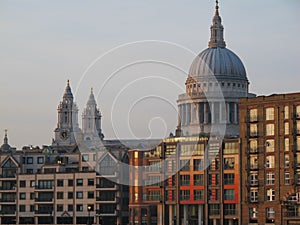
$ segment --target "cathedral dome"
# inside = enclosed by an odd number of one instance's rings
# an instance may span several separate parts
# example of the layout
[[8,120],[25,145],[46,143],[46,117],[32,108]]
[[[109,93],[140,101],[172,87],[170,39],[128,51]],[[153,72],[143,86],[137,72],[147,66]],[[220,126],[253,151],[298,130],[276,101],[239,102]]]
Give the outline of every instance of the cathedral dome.
[[189,77],[191,77],[198,81],[206,81],[216,78],[218,81],[223,80],[244,81],[248,81],[246,75],[246,71],[244,66],[242,62],[237,55],[230,50],[226,48],[226,44],[224,40],[224,28],[222,24],[222,20],[219,14],[219,8],[218,1],[216,1],[216,9],[215,14],[213,18],[211,28],[210,26],[211,34],[209,43],[209,47],[200,53],[193,62],[190,68]]
[[247,81],[246,71],[244,65],[240,59],[235,53],[230,50],[226,48],[218,47],[208,48],[201,52],[195,59],[192,64],[190,68],[189,75],[197,80],[209,79],[213,74],[217,80],[240,80]]

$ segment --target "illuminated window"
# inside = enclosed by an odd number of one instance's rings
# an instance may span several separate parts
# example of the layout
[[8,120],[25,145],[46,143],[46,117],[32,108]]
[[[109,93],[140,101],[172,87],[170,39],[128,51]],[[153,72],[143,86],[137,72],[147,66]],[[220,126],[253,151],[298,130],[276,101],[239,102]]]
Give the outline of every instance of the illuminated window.
[[275,218],[275,212],[274,208],[267,208],[266,211],[266,215],[267,219],[270,219]]
[[274,168],[275,163],[275,159],[274,156],[267,156],[266,159],[266,165],[265,163],[266,168]]
[[285,106],[284,109],[284,117],[285,119],[289,119],[289,106]]
[[274,120],[274,108],[266,108],[266,120]]
[[257,128],[257,124],[250,124],[250,136],[257,136],[258,135]]
[[258,217],[258,212],[257,208],[251,208],[250,207],[249,212],[250,219],[257,219]]
[[288,154],[285,154],[284,157],[284,167],[287,168],[289,167],[290,163],[290,159]]
[[267,124],[266,127],[266,135],[269,136],[273,136],[275,133],[274,124]]
[[258,149],[257,146],[258,148],[257,141],[258,140],[250,140],[250,144],[249,142],[250,148],[250,153],[257,153]]
[[267,189],[266,198],[267,201],[274,201],[275,199],[275,190],[273,189]]
[[274,140],[266,140],[265,147],[266,145],[266,152],[274,152]]
[[287,151],[289,151],[289,138],[285,138],[285,146],[284,150]]
[[251,155],[250,158],[250,169],[258,169],[258,160],[257,156],[255,156]]
[[250,112],[250,122],[254,122],[257,121],[257,109],[251,109]]
[[284,177],[284,183],[285,185],[289,185],[290,183],[290,173],[289,172],[285,172]]
[[289,124],[290,123],[286,122],[284,124],[284,134],[287,135],[289,134]]

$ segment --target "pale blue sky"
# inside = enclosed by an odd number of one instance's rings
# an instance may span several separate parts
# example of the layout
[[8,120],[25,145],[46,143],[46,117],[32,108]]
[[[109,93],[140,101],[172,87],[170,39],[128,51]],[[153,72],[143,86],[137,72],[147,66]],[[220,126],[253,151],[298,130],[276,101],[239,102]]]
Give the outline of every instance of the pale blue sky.
[[[10,144],[19,147],[30,144],[37,145],[50,144],[57,118],[56,109],[63,92],[66,80],[70,78],[73,91],[78,88],[76,99],[81,113],[89,94],[89,87],[93,86],[97,93],[107,76],[108,70],[97,65],[83,81],[79,83],[83,73],[93,60],[110,49],[128,42],[144,40],[162,40],[176,43],[186,47],[197,53],[206,48],[209,38],[209,28],[214,11],[214,1],[196,0],[181,1],[177,0],[153,1],[137,0],[94,0],[90,1],[66,0],[55,1],[51,0],[0,0],[0,7],[0,106],[0,129],[9,129]],[[300,2],[296,0],[220,0],[220,11],[225,29],[225,39],[228,47],[240,56],[247,70],[251,92],[268,95],[273,93],[298,92],[300,80],[299,71],[300,34],[299,17]],[[129,102],[117,101],[113,114],[111,108],[114,97],[122,87],[130,82],[130,78],[123,79],[119,77],[111,85],[110,91],[102,92],[96,97],[103,115],[103,131],[108,138],[115,137],[111,127],[111,113],[114,120],[114,126],[126,126],[123,109],[135,99],[128,98]],[[138,95],[148,88],[169,100],[169,105],[176,105],[176,98],[184,89],[185,74],[161,69],[169,81],[166,83],[152,79],[146,87],[138,84],[128,89],[128,95]],[[143,117],[134,114],[129,122],[133,127],[134,132],[141,133],[149,128],[143,122],[144,118],[167,117],[167,133],[176,127],[176,113],[172,107],[165,107],[154,99],[147,106],[139,105],[147,111]],[[193,58],[174,53],[164,58],[170,58],[187,70]],[[144,55],[144,51],[137,46],[124,51],[126,56],[136,59]],[[105,66],[109,67],[120,66],[120,54],[116,53],[106,60]],[[127,75],[137,71],[141,74],[145,68],[140,67],[127,71]],[[170,87],[170,80],[174,80],[180,87]],[[128,137],[125,130],[121,129],[119,137]],[[159,68],[158,70],[146,75],[158,75]],[[163,46],[160,50],[165,54]],[[170,54],[173,50],[167,50]]]

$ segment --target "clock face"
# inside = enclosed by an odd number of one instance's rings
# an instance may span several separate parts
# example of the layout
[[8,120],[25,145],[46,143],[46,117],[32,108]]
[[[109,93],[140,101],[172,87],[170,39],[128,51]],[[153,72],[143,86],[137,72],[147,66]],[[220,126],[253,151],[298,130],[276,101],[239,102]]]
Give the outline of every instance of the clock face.
[[62,139],[65,140],[68,138],[68,132],[66,131],[62,131],[61,134],[60,134]]

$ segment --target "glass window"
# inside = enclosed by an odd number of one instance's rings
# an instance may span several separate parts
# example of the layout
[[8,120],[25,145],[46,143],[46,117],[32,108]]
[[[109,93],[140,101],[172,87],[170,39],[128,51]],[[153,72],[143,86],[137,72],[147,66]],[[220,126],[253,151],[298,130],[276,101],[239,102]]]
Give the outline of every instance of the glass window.
[[234,204],[224,204],[224,214],[227,215],[236,215],[236,205]]
[[273,136],[275,133],[274,124],[267,124],[266,127],[266,136]]
[[62,204],[58,204],[57,206],[57,210],[58,212],[62,212],[63,210],[63,205]]
[[219,215],[220,213],[220,205],[218,204],[210,204],[209,207],[209,215]]
[[27,157],[27,164],[33,164],[33,157]]
[[19,208],[20,213],[21,212],[25,212],[25,208],[26,210],[25,205],[20,205]]
[[68,181],[68,186],[73,186],[73,181],[74,180],[70,179]]
[[254,122],[257,121],[257,109],[251,109],[250,112],[250,122]]
[[284,109],[284,119],[289,119],[289,106],[285,106]]
[[235,190],[234,189],[230,189],[226,190],[225,188],[224,193],[224,199],[227,200],[234,200],[235,198]]
[[194,159],[193,162],[194,166],[193,164],[194,171],[199,171],[203,170],[204,166],[203,168],[203,159]]
[[180,175],[180,185],[185,186],[189,186],[190,184],[190,175]]
[[181,171],[189,171],[190,169],[190,160],[180,160],[180,165]]
[[297,133],[298,134],[300,134],[300,121],[297,121],[296,125]]
[[26,187],[26,181],[24,180],[25,181],[20,181],[20,187]]
[[202,174],[195,174],[194,177],[194,185],[204,185],[204,175]]
[[258,151],[258,149],[257,140],[250,140],[250,144],[249,142],[250,148],[250,153],[257,153]]
[[68,206],[68,211],[73,211],[73,206],[74,205],[70,204]]
[[62,186],[64,185],[64,180],[62,179],[58,179],[57,182],[57,186],[61,187]]
[[35,187],[35,181],[33,180],[31,181],[30,182],[30,187]]
[[81,204],[77,204],[76,207],[76,211],[83,211],[83,205]]
[[77,179],[77,186],[83,186],[83,179]]
[[250,191],[250,201],[253,202],[257,202],[258,200],[258,189],[256,188],[251,188]]
[[254,171],[253,170],[250,174],[249,178],[250,182],[250,185],[258,185],[258,172]]
[[37,162],[38,160],[38,164],[43,164],[44,162],[44,157],[38,157],[37,160],[38,158]]
[[68,192],[68,199],[73,199],[73,192]]
[[257,219],[258,217],[258,212],[257,208],[251,208],[250,207],[249,212],[250,219]]
[[30,200],[36,199],[35,198],[35,193],[30,193]]
[[257,136],[258,134],[257,124],[250,124],[250,136]]
[[183,200],[190,200],[190,190],[180,190],[180,199]]
[[82,157],[82,161],[86,161],[85,162],[89,161],[89,155],[87,154],[83,154]]
[[25,200],[26,198],[26,193],[20,193],[20,198],[21,200]]
[[285,149],[283,150],[288,151],[289,151],[289,138],[285,138]]
[[287,135],[289,134],[289,122],[285,122],[284,125],[284,134]]
[[57,199],[63,199],[63,192],[57,192]]
[[299,105],[297,106],[296,107],[296,118],[300,118],[300,105]]
[[203,200],[204,198],[204,190],[194,190],[194,200]]
[[255,154],[255,156],[251,155],[250,158],[250,169],[258,169],[258,158]]
[[94,186],[94,179],[88,179],[88,186]]
[[225,158],[224,161],[224,168],[226,171],[226,169],[230,170],[235,168],[235,158],[231,157],[232,158]]
[[275,199],[275,190],[273,189],[267,189],[266,198],[267,201],[274,201]]
[[231,173],[229,174],[224,174],[224,184],[227,185],[233,185],[234,184],[235,174]]
[[274,108],[266,108],[266,120],[274,120]]
[[93,191],[89,191],[88,193],[88,197],[89,199],[93,199],[94,197],[94,192]]
[[266,208],[266,216],[268,219],[273,218],[275,218],[275,212],[274,208]]
[[290,159],[288,154],[285,154],[284,157],[284,164],[285,168],[288,168],[290,164]]
[[290,173],[289,172],[285,172],[284,177],[284,183],[285,185],[289,185],[290,183]]
[[274,140],[273,139],[269,140],[271,139],[267,140],[266,140],[265,144],[266,148],[266,152],[274,152],[275,148],[274,149],[275,143],[274,145]]
[[82,199],[83,197],[83,192],[76,192],[76,198],[78,199]]
[[273,172],[267,172],[266,175],[266,184],[269,185],[274,185],[275,183],[275,173]]
[[274,156],[267,156],[266,159],[266,165],[265,163],[266,168],[274,168],[275,163],[275,159]]

